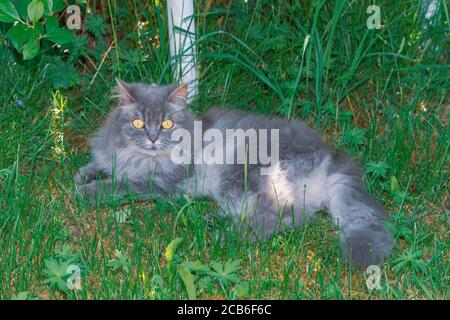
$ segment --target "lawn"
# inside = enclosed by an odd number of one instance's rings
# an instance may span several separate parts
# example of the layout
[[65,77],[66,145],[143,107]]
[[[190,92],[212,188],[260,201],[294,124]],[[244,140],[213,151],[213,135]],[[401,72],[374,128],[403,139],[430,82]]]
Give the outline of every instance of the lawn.
[[370,15],[366,11],[373,1],[317,0],[295,1],[263,0],[235,1],[224,0],[196,1],[199,92],[190,108],[198,115],[216,105],[303,120],[319,131],[327,142],[345,150],[358,159],[363,169],[365,186],[388,210],[390,227],[395,239],[394,253],[380,268],[379,286],[372,287],[374,274],[353,268],[341,258],[337,233],[325,211],[310,224],[253,245],[236,233],[224,244],[214,235],[228,223],[221,220],[211,227],[205,219],[206,213],[219,211],[209,200],[169,197],[163,201],[114,203],[89,205],[76,196],[73,178],[77,170],[89,161],[87,142],[115,103],[111,96],[116,77],[124,80],[166,84],[173,82],[170,70],[165,1],[109,0],[88,0],[90,13],[83,12],[87,21],[73,42],[59,48],[45,43],[36,57],[25,61],[7,39],[8,24],[0,22],[0,246],[0,299],[9,299],[212,299],[449,299],[449,104],[449,17],[447,3],[441,0],[436,18],[427,27],[419,1],[375,1],[381,11],[381,29],[368,29],[366,22]]

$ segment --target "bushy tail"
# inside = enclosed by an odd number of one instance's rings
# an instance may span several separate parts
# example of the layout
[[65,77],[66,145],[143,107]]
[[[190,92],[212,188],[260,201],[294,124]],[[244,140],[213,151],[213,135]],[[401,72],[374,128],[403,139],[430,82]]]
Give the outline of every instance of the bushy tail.
[[341,229],[341,240],[344,253],[347,259],[351,261],[353,265],[364,267],[374,264],[379,264],[383,258],[391,254],[393,245],[393,238],[386,226],[387,215],[383,209],[364,189],[360,180],[359,175],[347,175],[344,173],[335,173],[329,177],[329,208],[335,222]]

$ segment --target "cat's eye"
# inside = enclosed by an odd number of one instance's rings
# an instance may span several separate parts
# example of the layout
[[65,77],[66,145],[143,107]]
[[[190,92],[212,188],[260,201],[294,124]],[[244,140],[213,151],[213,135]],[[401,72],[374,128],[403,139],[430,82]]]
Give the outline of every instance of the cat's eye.
[[144,127],[144,123],[143,121],[139,119],[135,119],[132,123],[133,126],[138,129],[142,129]]
[[174,123],[172,120],[165,120],[161,123],[161,127],[164,129],[171,129],[173,127]]

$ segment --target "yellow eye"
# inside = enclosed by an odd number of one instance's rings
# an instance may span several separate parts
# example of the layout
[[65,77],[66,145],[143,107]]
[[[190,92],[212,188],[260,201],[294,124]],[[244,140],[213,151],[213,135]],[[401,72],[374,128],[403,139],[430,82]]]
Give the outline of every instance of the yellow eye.
[[173,127],[174,123],[172,120],[165,120],[161,123],[161,127],[165,129],[171,129]]
[[137,119],[132,122],[132,123],[134,127],[138,129],[142,129],[144,126],[144,122],[142,120],[138,119]]

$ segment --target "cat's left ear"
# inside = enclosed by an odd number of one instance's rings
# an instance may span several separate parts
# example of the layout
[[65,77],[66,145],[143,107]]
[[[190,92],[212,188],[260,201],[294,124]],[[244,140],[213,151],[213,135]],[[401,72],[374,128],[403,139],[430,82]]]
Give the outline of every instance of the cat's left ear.
[[187,99],[188,85],[187,83],[183,83],[183,84],[174,89],[171,93],[168,98],[169,103],[182,107],[186,106]]

